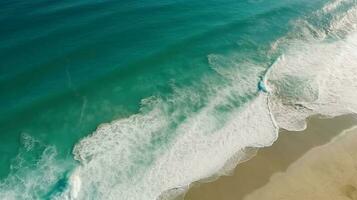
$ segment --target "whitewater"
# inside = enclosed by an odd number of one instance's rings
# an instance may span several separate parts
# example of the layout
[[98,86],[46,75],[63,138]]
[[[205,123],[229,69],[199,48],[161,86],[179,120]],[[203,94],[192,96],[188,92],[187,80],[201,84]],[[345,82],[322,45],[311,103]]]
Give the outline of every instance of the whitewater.
[[[218,174],[225,174],[235,166],[243,156],[245,148],[269,146],[277,139],[279,127],[290,130],[302,130],[306,128],[306,117],[313,115],[336,116],[357,111],[357,105],[354,101],[357,97],[357,35],[355,31],[357,15],[356,5],[331,21],[326,30],[315,27],[306,21],[296,23],[304,38],[287,37],[278,41],[286,49],[273,65],[265,76],[272,91],[266,94],[256,92],[256,84],[261,70],[258,66],[247,68],[253,70],[242,77],[234,71],[238,66],[231,69],[222,69],[221,62],[226,63],[225,58],[215,55],[210,55],[209,60],[212,66],[227,82],[222,88],[214,84],[207,84],[205,88],[213,93],[210,101],[196,114],[187,113],[188,117],[170,131],[170,125],[179,111],[170,112],[170,107],[181,101],[188,102],[196,102],[194,91],[187,90],[179,91],[167,102],[158,100],[148,100],[149,111],[125,119],[102,125],[98,130],[75,146],[74,155],[82,164],[72,175],[72,198],[85,199],[89,197],[112,199],[119,197],[123,199],[155,199],[167,191],[174,193],[186,189],[192,182]],[[340,9],[335,1],[314,15],[322,18],[326,10],[330,13]],[[239,101],[244,94],[252,94],[251,99],[241,107],[233,108],[234,101]],[[222,117],[218,107],[231,107],[230,112]],[[161,141],[165,141],[159,148],[154,144]],[[175,131],[173,136],[162,133]],[[253,64],[251,63],[240,63],[235,65]],[[224,120],[223,124],[218,121]]]
[[[322,8],[314,12],[310,16],[293,21],[293,29],[286,35],[271,43],[271,48],[263,55],[276,59],[271,63],[262,63],[256,60],[241,58],[239,53],[232,52],[228,55],[212,54],[207,55],[207,61],[210,65],[213,75],[204,76],[195,81],[191,87],[181,87],[172,83],[172,94],[167,97],[153,96],[142,100],[139,113],[100,125],[95,132],[82,139],[74,146],[73,155],[79,164],[64,176],[62,186],[48,193],[48,199],[89,199],[162,200],[171,199],[187,190],[193,182],[227,174],[240,163],[251,156],[250,149],[271,146],[277,138],[279,129],[302,130],[306,128],[306,118],[315,115],[331,117],[357,112],[357,26],[357,2],[353,0],[337,0],[328,3]],[[10,186],[11,178],[0,185],[0,199],[36,199],[36,194],[31,194],[31,189],[37,184],[45,185],[57,181],[55,177],[64,172],[60,169],[62,164],[51,159],[55,153],[54,149],[48,148],[41,161],[42,171],[49,177],[44,180],[33,181],[30,174],[21,186]]]

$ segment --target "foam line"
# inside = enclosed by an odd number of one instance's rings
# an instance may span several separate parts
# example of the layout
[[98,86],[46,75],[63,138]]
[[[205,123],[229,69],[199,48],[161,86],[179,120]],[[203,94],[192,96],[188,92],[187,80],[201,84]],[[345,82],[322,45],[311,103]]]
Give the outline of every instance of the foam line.
[[[273,51],[284,52],[267,71],[253,62],[235,63],[233,59],[218,55],[209,55],[209,61],[213,69],[217,72],[218,77],[210,77],[200,82],[200,88],[207,89],[204,98],[196,92],[197,88],[179,89],[168,99],[147,99],[141,112],[128,118],[101,125],[93,134],[85,138],[74,147],[74,157],[82,163],[71,177],[71,188],[68,193],[71,199],[114,199],[118,197],[129,200],[157,199],[158,197],[167,198],[165,191],[181,192],[193,182],[217,174],[223,174],[230,162],[237,163],[233,158],[239,159],[244,157],[243,149],[247,147],[262,147],[271,145],[277,138],[278,128],[293,130],[300,130],[306,128],[305,118],[315,114],[333,116],[356,112],[357,86],[357,35],[352,24],[356,24],[356,5],[348,1],[335,1],[314,14],[314,20],[323,19],[332,12],[336,15],[327,26],[319,27],[304,19],[296,21],[296,28],[289,34],[272,45]],[[260,74],[264,74],[264,85],[271,88],[269,93],[257,93],[256,89]],[[341,6],[347,3],[353,4],[347,9]],[[237,158],[237,152],[243,152]]]

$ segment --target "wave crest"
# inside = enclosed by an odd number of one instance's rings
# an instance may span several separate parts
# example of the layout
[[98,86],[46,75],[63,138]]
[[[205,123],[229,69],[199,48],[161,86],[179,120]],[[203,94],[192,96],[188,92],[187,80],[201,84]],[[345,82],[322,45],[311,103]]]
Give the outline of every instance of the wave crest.
[[[91,135],[85,138],[74,147],[75,158],[81,162],[81,166],[76,170],[75,177],[77,181],[76,188],[72,188],[72,198],[78,199],[114,199],[119,196],[124,199],[155,199],[159,197],[164,199],[174,193],[180,193],[193,182],[217,174],[223,173],[231,163],[236,163],[245,155],[242,150],[248,147],[262,147],[270,145],[277,138],[278,128],[293,130],[300,130],[306,127],[305,118],[317,114],[332,116],[357,112],[357,105],[354,101],[357,97],[357,77],[357,36],[355,32],[356,16],[356,5],[354,1],[335,1],[312,15],[311,19],[298,20],[292,32],[272,45],[271,54],[281,54],[270,68],[267,62],[259,65],[252,61],[246,62],[238,61],[232,56],[209,55],[208,59],[215,74],[197,81],[191,88],[173,88],[174,93],[171,97],[150,98],[145,101],[139,114],[102,125]],[[257,87],[259,76],[264,75],[268,85],[273,90],[267,94],[258,92]],[[77,191],[74,198],[73,190]],[[165,191],[171,191],[168,195]]]

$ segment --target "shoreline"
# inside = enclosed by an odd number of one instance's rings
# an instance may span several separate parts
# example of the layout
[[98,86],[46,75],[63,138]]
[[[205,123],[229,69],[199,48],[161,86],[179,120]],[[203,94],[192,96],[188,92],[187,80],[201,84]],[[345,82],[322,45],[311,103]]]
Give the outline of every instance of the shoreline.
[[316,147],[321,146],[330,142],[335,138],[346,130],[357,125],[357,119],[352,115],[345,115],[332,118],[327,118],[323,116],[313,116],[307,119],[307,128],[302,131],[295,131],[279,130],[279,137],[272,146],[262,148],[258,148],[258,152],[246,161],[238,164],[229,176],[223,176],[216,178],[206,179],[192,183],[186,193],[174,199],[177,200],[181,199],[188,200],[214,200],[218,199],[227,200],[243,200],[247,195],[260,188],[266,185],[274,174],[285,172],[289,166],[304,156],[307,152]]

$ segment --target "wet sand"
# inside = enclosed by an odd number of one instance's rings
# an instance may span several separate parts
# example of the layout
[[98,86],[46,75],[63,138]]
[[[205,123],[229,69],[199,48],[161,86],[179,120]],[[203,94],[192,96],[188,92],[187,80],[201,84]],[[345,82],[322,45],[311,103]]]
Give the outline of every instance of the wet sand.
[[[357,130],[355,129],[344,136],[336,137],[345,130],[357,125],[357,120],[351,116],[342,116],[331,119],[323,119],[319,117],[314,117],[309,120],[308,127],[305,131],[298,132],[294,132],[282,130],[278,139],[272,146],[260,149],[255,157],[237,166],[234,172],[231,176],[227,176],[221,177],[217,180],[209,183],[195,184],[192,186],[185,196],[185,200],[280,200],[303,199],[353,199],[357,199],[357,193],[354,193],[357,187],[357,183],[346,179],[357,172]],[[354,157],[350,156],[354,154],[356,162],[352,162]],[[335,181],[337,176],[339,181]]]

